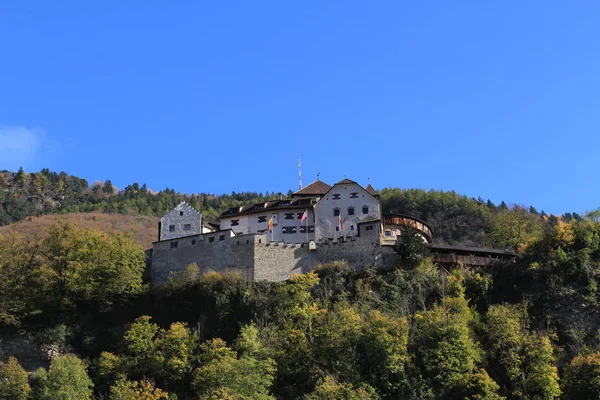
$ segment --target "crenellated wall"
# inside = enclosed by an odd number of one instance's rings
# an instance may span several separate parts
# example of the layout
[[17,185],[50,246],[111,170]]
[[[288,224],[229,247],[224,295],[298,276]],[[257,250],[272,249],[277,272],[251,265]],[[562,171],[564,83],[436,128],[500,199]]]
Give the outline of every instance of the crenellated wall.
[[167,282],[171,274],[184,271],[190,263],[195,262],[204,274],[209,271],[223,272],[237,270],[249,279],[275,281],[285,280],[297,273],[306,273],[319,264],[340,260],[346,260],[351,268],[359,269],[367,266],[388,267],[394,263],[396,258],[392,248],[380,246],[379,239],[378,221],[371,224],[373,228],[369,230],[361,225],[360,236],[348,237],[317,243],[315,250],[310,250],[306,244],[292,244],[280,242],[268,242],[266,234],[254,234],[226,237],[220,241],[209,242],[200,235],[177,239],[177,248],[170,247],[173,240],[154,243],[152,259],[152,285],[161,285]]

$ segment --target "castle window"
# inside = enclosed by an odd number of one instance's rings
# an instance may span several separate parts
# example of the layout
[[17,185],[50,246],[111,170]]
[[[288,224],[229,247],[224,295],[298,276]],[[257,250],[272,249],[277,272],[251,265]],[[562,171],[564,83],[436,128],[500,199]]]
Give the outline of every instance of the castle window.
[[191,230],[191,224],[185,224],[184,226],[184,230],[187,231]]
[[385,230],[385,236],[388,237],[392,236],[391,231],[389,230]]
[[339,232],[340,228],[339,226],[336,226],[336,231]]
[[267,216],[259,216],[258,219],[258,223],[268,222],[267,221]]
[[355,209],[353,207],[349,207],[351,208],[348,208],[348,215],[354,215]]
[[367,206],[363,206],[362,209],[362,213],[364,214],[368,214],[369,212],[369,207]]
[[337,200],[341,199],[341,194],[333,194],[332,197],[333,200]]
[[231,226],[235,226],[239,225],[239,219],[235,219],[237,220],[231,220]]
[[301,213],[297,213],[297,219],[301,219],[303,214],[303,212],[299,212]]
[[339,216],[340,214],[340,209],[337,209],[337,208],[333,210],[333,215],[335,216]]
[[219,241],[224,241],[225,239],[225,235],[220,235],[219,237]]
[[172,242],[171,241],[170,247],[173,248],[177,248],[178,246],[178,242],[176,241]]
[[351,229],[353,232],[354,228],[354,225],[351,225],[350,227],[350,231]]
[[287,226],[282,228],[282,234],[292,234],[297,233],[297,228],[294,226]]
[[309,233],[314,233],[315,229],[315,227],[313,226],[309,226]]
[[356,192],[350,194],[350,198],[358,198],[359,196],[360,195]]
[[184,212],[182,211],[180,211],[179,215],[182,216],[184,215]]
[[169,225],[169,232],[174,232],[175,230],[175,225]]
[[209,243],[213,243],[215,241],[215,237],[209,237]]
[[285,216],[284,220],[285,219],[294,219],[294,214],[292,213],[286,213]]
[[301,226],[300,229],[300,233],[306,233],[306,228],[305,226]]
[[192,243],[192,245],[196,245],[196,239],[192,239],[191,245]]

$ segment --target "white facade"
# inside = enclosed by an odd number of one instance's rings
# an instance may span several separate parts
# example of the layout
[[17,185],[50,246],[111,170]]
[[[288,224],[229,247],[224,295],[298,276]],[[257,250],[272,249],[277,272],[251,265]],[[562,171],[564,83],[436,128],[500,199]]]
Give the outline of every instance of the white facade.
[[[314,213],[311,206],[305,207],[298,207],[292,206],[288,208],[284,207],[272,210],[266,210],[261,213],[254,213],[230,216],[220,218],[220,230],[231,229],[238,235],[254,233],[266,233],[268,240],[290,243],[300,243],[314,240],[314,232],[315,228],[314,219]],[[270,218],[273,218],[273,224],[272,231],[267,232],[267,226]],[[307,219],[301,223],[302,214],[307,211]]]
[[[379,200],[355,182],[346,179],[332,186],[329,192],[318,201],[314,207],[316,218],[316,232],[315,240],[318,242],[341,237],[354,236],[358,236],[358,222],[381,220]],[[341,217],[343,226],[340,230],[339,218]]]

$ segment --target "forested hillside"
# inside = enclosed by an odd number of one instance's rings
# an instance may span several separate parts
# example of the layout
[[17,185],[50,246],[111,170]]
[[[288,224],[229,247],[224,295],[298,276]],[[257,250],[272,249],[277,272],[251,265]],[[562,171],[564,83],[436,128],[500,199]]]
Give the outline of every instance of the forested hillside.
[[[217,222],[219,214],[227,208],[279,197],[281,193],[259,193],[251,192],[216,195],[204,193],[192,195],[184,195],[168,188],[158,192],[151,191],[143,184],[134,183],[121,190],[116,189],[109,180],[91,185],[85,180],[63,173],[52,172],[46,169],[35,173],[27,173],[21,169],[16,173],[5,171],[0,174],[0,225],[11,224],[29,216],[97,211],[132,215],[161,216],[183,200],[202,212],[207,221]],[[546,227],[556,225],[559,218],[564,221],[581,220],[580,216],[574,212],[558,217],[546,215],[543,211],[538,212],[534,207],[514,206],[509,207],[503,202],[497,206],[488,200],[470,198],[455,193],[431,190],[386,188],[381,191],[382,208],[384,212],[396,212],[418,217],[428,222],[434,228],[434,239],[436,243],[482,247],[516,248],[519,244],[537,235]]]
[[[579,221],[560,222],[520,245],[517,261],[483,270],[457,268],[449,272],[431,264],[425,253],[412,252],[409,258],[400,257],[394,269],[352,271],[342,262],[319,266],[314,272],[293,277],[288,282],[250,282],[237,275],[201,274],[202,266],[190,265],[185,273],[172,278],[167,287],[152,291],[143,283],[144,255],[128,236],[116,233],[110,235],[67,225],[54,225],[44,238],[22,238],[12,235],[0,235],[0,340],[18,335],[26,345],[15,358],[6,356],[7,347],[0,346],[0,398],[21,399],[266,399],[342,400],[387,399],[597,399],[600,395],[600,293],[600,223],[595,213]],[[399,250],[416,239],[405,236]],[[32,369],[37,348],[42,357]]]

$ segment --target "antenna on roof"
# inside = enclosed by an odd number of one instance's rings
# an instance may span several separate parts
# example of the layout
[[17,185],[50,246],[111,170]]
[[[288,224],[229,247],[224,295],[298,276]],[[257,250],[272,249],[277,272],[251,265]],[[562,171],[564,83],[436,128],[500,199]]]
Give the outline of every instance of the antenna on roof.
[[299,155],[298,160],[299,178],[299,190],[302,190],[302,182],[301,165],[301,158]]

